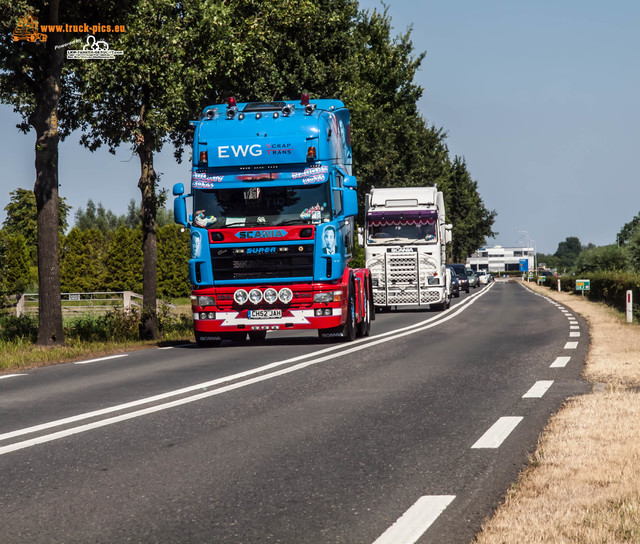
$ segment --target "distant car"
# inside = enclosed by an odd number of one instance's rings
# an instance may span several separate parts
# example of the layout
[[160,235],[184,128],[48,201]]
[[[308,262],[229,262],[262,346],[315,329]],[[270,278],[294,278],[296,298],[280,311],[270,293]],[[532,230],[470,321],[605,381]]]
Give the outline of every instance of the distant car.
[[447,269],[451,272],[451,296],[456,298],[460,298],[460,290],[459,281],[455,271],[451,266],[452,265],[447,265]]
[[481,270],[477,272],[478,279],[480,285],[484,285],[489,283],[490,279],[489,274],[485,271]]
[[466,266],[463,264],[452,264],[448,265],[456,272],[460,286],[460,290],[464,290],[467,294],[470,291],[468,278],[466,274]]
[[466,269],[466,273],[468,278],[470,287],[477,288],[479,285],[479,279],[475,272],[471,269]]

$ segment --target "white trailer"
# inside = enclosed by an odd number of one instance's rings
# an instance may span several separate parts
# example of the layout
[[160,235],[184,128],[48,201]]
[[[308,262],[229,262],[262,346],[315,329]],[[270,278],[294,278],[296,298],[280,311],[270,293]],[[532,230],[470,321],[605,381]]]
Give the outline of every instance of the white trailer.
[[451,242],[451,225],[446,223],[446,218],[443,193],[435,187],[406,187],[402,188],[372,188],[365,200],[365,225],[364,240],[366,267],[370,269],[372,276],[374,306],[380,309],[387,309],[393,306],[427,305],[443,310],[449,307],[451,294],[450,289],[450,274],[446,267],[446,244]]

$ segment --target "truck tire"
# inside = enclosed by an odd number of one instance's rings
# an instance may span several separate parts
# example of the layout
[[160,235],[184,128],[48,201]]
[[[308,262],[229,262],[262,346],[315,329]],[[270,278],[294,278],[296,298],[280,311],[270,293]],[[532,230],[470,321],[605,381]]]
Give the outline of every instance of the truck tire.
[[360,337],[367,337],[370,335],[371,325],[371,313],[372,309],[371,302],[369,298],[368,294],[365,294],[364,303],[364,314],[362,317],[362,319],[358,325],[357,336]]
[[345,324],[338,327],[327,329],[321,329],[317,331],[320,338],[339,338],[348,342],[355,340],[357,332],[357,326],[355,314],[355,299],[352,285],[349,290],[347,309],[347,318]]
[[356,339],[357,332],[357,327],[355,305],[355,297],[353,292],[353,288],[351,288],[347,307],[347,319],[342,332],[342,337],[345,341],[350,342]]

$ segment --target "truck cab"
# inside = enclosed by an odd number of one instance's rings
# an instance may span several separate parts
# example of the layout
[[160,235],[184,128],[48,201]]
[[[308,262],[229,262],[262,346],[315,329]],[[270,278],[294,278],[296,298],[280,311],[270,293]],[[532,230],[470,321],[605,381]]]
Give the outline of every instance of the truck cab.
[[[175,220],[191,230],[190,280],[193,286],[192,302],[196,340],[200,343],[215,344],[224,339],[264,339],[267,332],[290,329],[317,329],[321,336],[355,337],[356,333],[367,334],[372,310],[367,307],[370,282],[368,271],[351,269],[348,265],[353,253],[354,217],[357,213],[356,179],[352,174],[351,132],[349,111],[340,100],[325,99],[312,101],[304,94],[299,102],[236,103],[233,98],[226,104],[206,107],[200,119],[191,123],[194,128],[193,157],[190,195],[180,183],[173,187]],[[191,213],[188,217],[186,200],[191,197]]]
[[434,187],[405,187],[401,188],[373,188],[366,197],[364,242],[366,265],[372,274],[374,305],[382,310],[400,306],[426,306],[441,309],[448,309],[451,295],[450,280],[446,268],[446,243],[451,241],[451,225],[446,224],[446,218],[443,194]]

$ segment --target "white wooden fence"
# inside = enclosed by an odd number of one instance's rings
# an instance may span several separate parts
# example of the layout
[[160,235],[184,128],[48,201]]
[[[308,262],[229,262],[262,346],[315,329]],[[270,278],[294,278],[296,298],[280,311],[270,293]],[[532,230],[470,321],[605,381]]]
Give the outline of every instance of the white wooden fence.
[[[119,309],[130,311],[135,308],[142,309],[142,295],[129,291],[120,292],[61,293],[61,302],[63,315],[69,316],[98,313],[105,313],[110,310]],[[16,315],[37,314],[39,310],[39,295],[35,293],[22,294],[16,305]],[[167,306],[175,310],[175,305],[158,300],[156,304],[158,309],[162,306]]]

